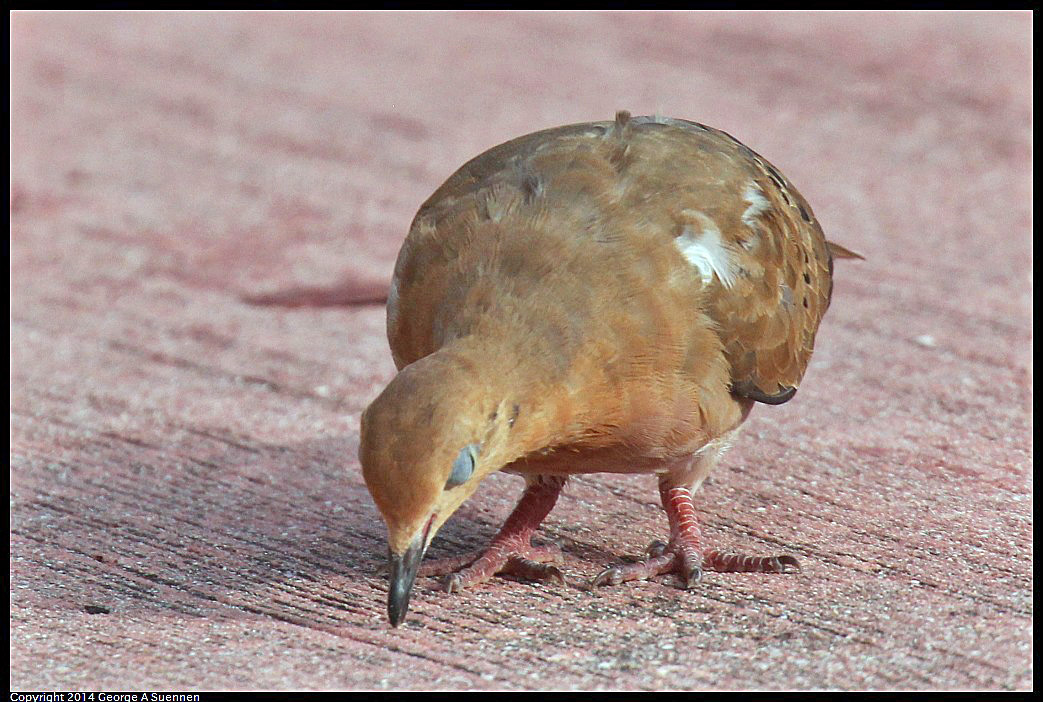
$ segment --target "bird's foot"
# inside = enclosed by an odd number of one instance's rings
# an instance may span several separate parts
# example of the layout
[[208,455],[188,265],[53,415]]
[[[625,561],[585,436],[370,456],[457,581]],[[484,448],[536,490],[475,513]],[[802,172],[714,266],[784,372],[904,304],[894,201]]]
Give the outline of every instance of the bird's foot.
[[650,545],[647,551],[648,557],[642,561],[610,567],[600,573],[590,583],[591,588],[607,585],[614,585],[629,581],[648,579],[655,576],[671,573],[679,574],[683,580],[686,590],[700,581],[703,571],[777,573],[800,571],[798,560],[791,555],[767,556],[751,556],[710,551],[703,553],[696,547],[679,541],[671,544],[658,541]]
[[562,573],[553,563],[562,561],[561,549],[556,546],[532,546],[531,535],[552,508],[565,482],[565,478],[556,476],[539,476],[529,481],[521,499],[487,549],[480,554],[443,560],[421,567],[420,575],[447,575],[444,588],[451,594],[485,581],[499,573],[537,581],[550,581],[563,586],[567,583]]
[[510,575],[527,580],[552,582],[560,586],[566,585],[565,577],[555,564],[563,561],[561,549],[556,545],[534,546],[530,545],[517,548],[505,548],[500,544],[495,543],[482,553],[441,559],[422,565],[419,576],[446,576],[445,588],[448,593],[458,592],[487,580],[498,574]]
[[681,574],[686,589],[699,581],[704,571],[782,573],[791,568],[799,571],[799,564],[794,557],[787,555],[769,557],[749,556],[703,550],[701,533],[688,487],[673,485],[666,479],[660,481],[660,494],[671,528],[671,543],[654,542],[648,549],[648,556],[644,561],[608,568],[591,581],[591,587],[648,578],[667,573]]

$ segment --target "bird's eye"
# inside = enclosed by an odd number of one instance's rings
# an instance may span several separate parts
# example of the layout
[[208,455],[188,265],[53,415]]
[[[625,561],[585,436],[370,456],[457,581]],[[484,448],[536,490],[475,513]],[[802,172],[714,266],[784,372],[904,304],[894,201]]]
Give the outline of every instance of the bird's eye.
[[453,464],[452,470],[446,484],[446,489],[452,488],[462,484],[468,480],[474,472],[477,450],[477,444],[471,444],[462,448]]

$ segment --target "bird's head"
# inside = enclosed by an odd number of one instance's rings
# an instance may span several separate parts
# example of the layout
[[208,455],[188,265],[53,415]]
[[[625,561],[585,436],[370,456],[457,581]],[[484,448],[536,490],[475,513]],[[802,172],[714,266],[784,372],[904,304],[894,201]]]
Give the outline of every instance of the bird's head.
[[390,564],[389,619],[395,627],[405,618],[413,583],[426,548],[444,522],[474,492],[481,480],[511,460],[506,451],[506,420],[503,399],[490,398],[486,384],[478,382],[477,369],[465,359],[437,352],[404,368],[362,414],[359,455],[365,482],[387,526]]

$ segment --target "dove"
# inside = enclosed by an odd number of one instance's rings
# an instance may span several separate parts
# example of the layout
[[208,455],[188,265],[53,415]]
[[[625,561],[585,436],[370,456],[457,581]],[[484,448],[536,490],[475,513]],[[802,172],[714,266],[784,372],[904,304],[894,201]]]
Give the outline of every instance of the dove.
[[[404,620],[418,572],[448,574],[445,589],[457,593],[500,574],[563,583],[560,549],[530,541],[570,476],[600,472],[655,476],[670,529],[668,542],[655,542],[642,561],[606,568],[590,584],[596,588],[673,572],[690,588],[708,571],[781,573],[800,569],[791,555],[755,556],[720,552],[705,545],[692,497],[731,443],[755,404],[777,405],[792,400],[807,369],[819,325],[832,297],[833,259],[862,257],[826,239],[807,201],[772,164],[725,132],[688,120],[619,112],[613,121],[574,124],[528,134],[494,147],[464,164],[421,205],[398,256],[387,300],[387,334],[397,373],[361,416],[359,458],[366,486],[386,525],[389,554],[388,620],[395,627]],[[448,518],[497,470],[522,476],[527,484],[519,502],[485,551],[420,567],[427,548]]]

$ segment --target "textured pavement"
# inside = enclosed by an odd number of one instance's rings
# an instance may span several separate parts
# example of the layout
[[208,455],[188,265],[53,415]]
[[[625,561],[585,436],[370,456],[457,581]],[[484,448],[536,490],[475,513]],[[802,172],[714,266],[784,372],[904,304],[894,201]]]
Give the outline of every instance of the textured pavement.
[[[11,678],[15,689],[1029,689],[1032,684],[1032,177],[1031,16],[1027,14],[438,14],[17,14],[12,15],[11,302]],[[356,456],[359,413],[393,374],[380,303],[398,247],[419,204],[464,160],[511,137],[558,124],[611,118],[617,109],[688,118],[726,130],[776,164],[809,199],[829,238],[865,254],[866,262],[838,262],[834,296],[807,376],[794,402],[755,410],[738,444],[696,497],[706,536],[721,548],[798,555],[804,568],[799,575],[708,574],[697,588],[682,592],[671,578],[586,592],[498,579],[462,595],[446,595],[430,580],[418,583],[406,625],[391,631],[385,622],[384,529],[362,481]],[[567,575],[579,582],[666,533],[652,479],[599,475],[573,480],[540,535],[563,545]],[[430,556],[460,554],[488,541],[520,492],[519,479],[498,475],[443,528]],[[275,298],[308,302],[300,308],[251,303]]]

